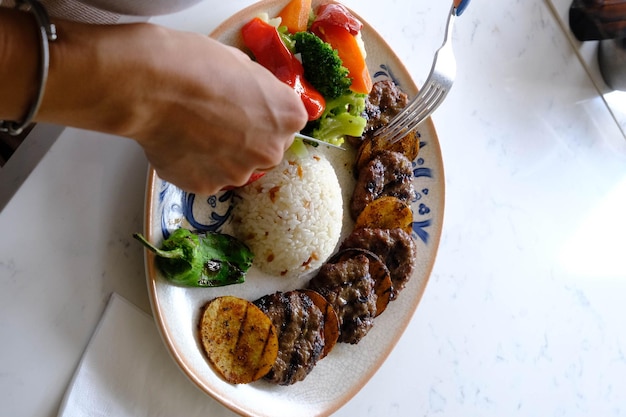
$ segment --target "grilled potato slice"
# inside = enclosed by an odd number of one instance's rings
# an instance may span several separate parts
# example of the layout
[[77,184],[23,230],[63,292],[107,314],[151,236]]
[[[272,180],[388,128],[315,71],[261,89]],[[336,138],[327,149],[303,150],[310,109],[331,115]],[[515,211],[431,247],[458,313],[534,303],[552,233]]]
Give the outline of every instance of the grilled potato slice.
[[205,306],[200,325],[200,332],[202,344],[210,363],[222,378],[231,384],[241,384],[253,382],[261,378],[269,372],[277,358],[278,352],[278,343],[277,332],[270,319],[257,307],[249,301],[231,296],[224,296],[213,299]]
[[413,213],[409,205],[395,197],[391,196],[384,196],[373,201],[366,205],[362,212],[358,216],[355,223],[355,229],[363,228],[365,227],[370,228],[391,229],[400,228],[410,234],[412,233]]
[[388,142],[387,138],[383,137],[374,137],[363,142],[357,153],[355,165],[355,172],[358,173],[371,160],[380,152],[385,150],[398,152],[403,154],[411,161],[415,160],[419,153],[420,141],[419,134],[415,129],[404,136],[398,141],[392,144]]
[[321,358],[325,357],[333,348],[336,344],[339,336],[339,320],[335,310],[331,304],[320,294],[316,291],[309,289],[302,289],[301,291],[308,295],[314,304],[322,311],[324,318],[324,350]]

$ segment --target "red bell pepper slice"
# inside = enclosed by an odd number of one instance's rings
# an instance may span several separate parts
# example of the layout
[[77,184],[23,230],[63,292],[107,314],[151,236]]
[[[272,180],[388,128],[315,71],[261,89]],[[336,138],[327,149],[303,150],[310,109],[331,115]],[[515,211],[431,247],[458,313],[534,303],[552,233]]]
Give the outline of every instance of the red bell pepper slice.
[[257,62],[269,70],[281,81],[292,87],[299,95],[309,115],[309,120],[317,120],[322,114],[326,105],[324,97],[304,78],[304,69],[301,63],[287,47],[283,42],[276,28],[268,23],[257,17],[248,22],[242,29],[243,42],[251,51]]
[[318,31],[320,27],[336,26],[341,27],[348,31],[352,35],[357,35],[363,26],[361,22],[353,16],[347,8],[341,4],[333,3],[329,3],[318,7],[315,18],[310,28],[311,31],[319,35]]

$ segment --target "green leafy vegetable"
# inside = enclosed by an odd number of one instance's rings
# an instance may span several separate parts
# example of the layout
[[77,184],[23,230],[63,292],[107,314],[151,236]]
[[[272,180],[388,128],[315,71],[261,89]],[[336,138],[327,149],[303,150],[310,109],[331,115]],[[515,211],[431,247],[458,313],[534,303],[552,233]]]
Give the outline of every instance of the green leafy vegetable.
[[347,68],[343,66],[343,62],[339,57],[338,53],[329,43],[325,42],[316,35],[310,32],[298,32],[293,35],[295,42],[295,52],[299,54],[304,68],[304,77],[323,95],[326,100],[331,100],[339,97],[349,92],[352,81]]
[[168,280],[177,284],[196,287],[213,287],[229,285],[244,282],[246,272],[252,266],[253,255],[247,246],[232,236],[216,233],[208,233],[202,236],[183,228],[179,228],[163,241],[161,248],[154,247],[143,235],[137,233],[132,235],[148,249],[155,253],[157,266]]

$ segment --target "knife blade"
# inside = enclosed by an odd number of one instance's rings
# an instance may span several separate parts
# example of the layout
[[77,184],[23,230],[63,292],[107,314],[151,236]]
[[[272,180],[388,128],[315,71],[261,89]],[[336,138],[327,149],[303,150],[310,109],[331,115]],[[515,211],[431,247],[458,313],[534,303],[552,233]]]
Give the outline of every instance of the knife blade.
[[306,142],[310,142],[321,145],[325,145],[334,148],[342,150],[347,150],[341,146],[329,143],[300,133],[295,133],[295,137],[302,139],[306,144]]

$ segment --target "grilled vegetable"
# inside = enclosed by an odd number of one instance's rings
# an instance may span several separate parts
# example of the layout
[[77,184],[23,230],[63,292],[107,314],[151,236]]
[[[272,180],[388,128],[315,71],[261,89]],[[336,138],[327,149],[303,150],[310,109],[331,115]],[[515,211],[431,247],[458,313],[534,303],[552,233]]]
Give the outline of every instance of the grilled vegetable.
[[252,266],[253,255],[249,248],[243,243],[231,236],[217,233],[207,233],[203,237],[183,228],[179,228],[163,241],[161,248],[154,247],[143,235],[137,233],[132,235],[156,255],[156,264],[166,278],[170,281],[177,284],[196,287],[211,287],[222,286],[244,282],[246,272]]
[[393,196],[383,196],[367,204],[355,221],[355,229],[364,228],[394,229],[399,228],[410,234],[412,233],[413,213],[411,208],[408,204]]
[[213,299],[205,306],[200,324],[200,336],[203,348],[212,366],[227,382],[234,384],[241,384],[253,382],[265,376],[273,366],[278,354],[278,340],[276,330],[269,317],[251,302],[243,299],[231,296],[224,296]]
[[396,142],[391,145],[387,138],[383,136],[375,136],[364,141],[357,152],[355,167],[357,173],[365,166],[379,153],[386,150],[402,153],[411,161],[415,160],[419,153],[420,140],[418,131],[414,130],[409,132]]
[[339,97],[350,92],[349,89],[351,85],[352,81],[348,76],[348,69],[344,66],[335,49],[329,44],[323,41],[316,35],[311,32],[302,31],[294,34],[293,37],[295,41],[295,52],[300,55],[304,69],[304,74],[306,78],[324,97],[328,101]]
[[341,145],[345,140],[346,136],[360,137],[363,133],[366,127],[367,121],[362,115],[365,105],[365,95],[350,92],[332,100],[327,101],[326,108],[320,118],[308,123],[303,132],[316,138],[330,143],[336,145]]
[[316,17],[311,26],[310,30],[332,46],[336,50],[344,65],[349,70],[349,76],[352,80],[351,90],[356,93],[369,94],[372,88],[373,83],[367,66],[360,31],[363,24],[355,18],[345,6],[335,3],[321,5],[316,11]]
[[314,120],[320,117],[325,107],[325,98],[304,78],[304,68],[300,62],[284,43],[276,27],[256,17],[242,27],[242,34],[244,43],[254,56],[257,62],[274,74],[278,79],[293,88],[299,95],[309,115],[309,120]]
[[301,291],[308,295],[312,301],[322,312],[324,316],[324,350],[321,358],[327,356],[336,344],[339,336],[339,321],[336,313],[332,305],[320,294],[314,290],[306,289],[302,289]]
[[311,0],[291,0],[279,13],[277,16],[281,18],[281,25],[286,26],[289,32],[294,33],[302,31],[306,31],[311,11]]

